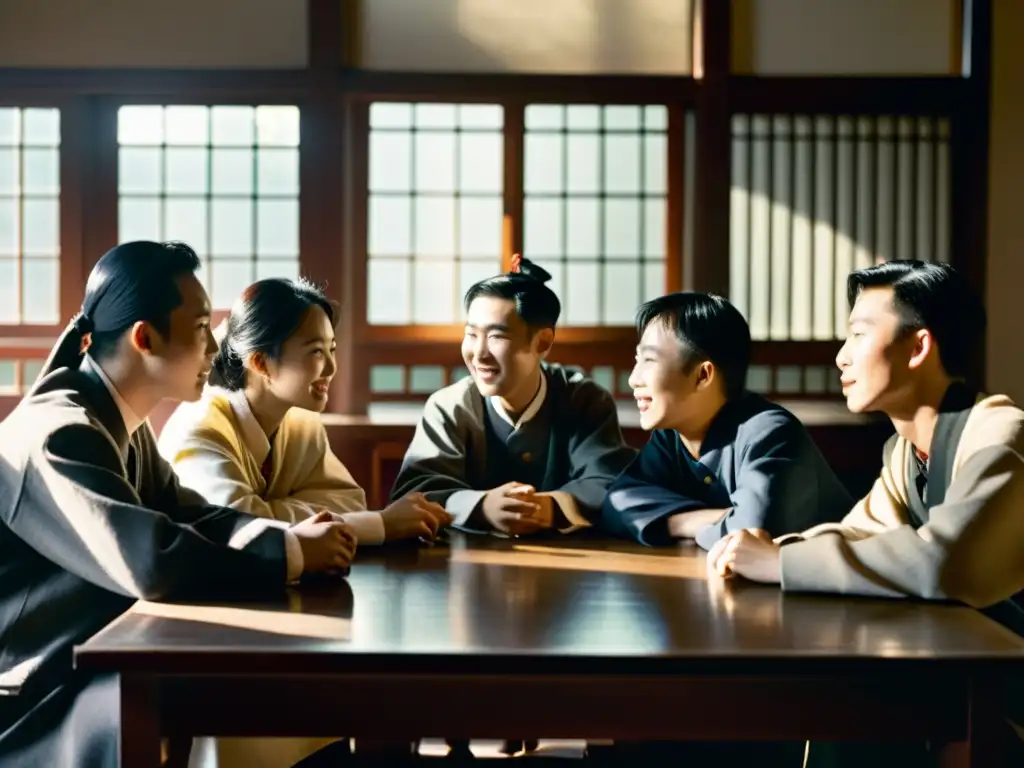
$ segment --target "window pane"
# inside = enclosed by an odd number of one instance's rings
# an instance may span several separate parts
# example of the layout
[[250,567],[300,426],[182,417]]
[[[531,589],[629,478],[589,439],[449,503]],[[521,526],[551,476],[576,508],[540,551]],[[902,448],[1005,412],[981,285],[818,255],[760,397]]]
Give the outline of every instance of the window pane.
[[375,191],[389,191],[396,192],[409,191],[411,187],[411,146],[412,142],[410,133],[371,133],[370,140],[369,171],[369,189]]
[[118,140],[120,145],[161,145],[164,141],[164,126],[163,109],[158,106],[126,106],[119,109],[118,116]]
[[567,140],[568,149],[567,190],[572,193],[596,193],[600,191],[599,171],[600,167],[600,141],[598,135],[594,134],[569,135]]
[[208,180],[207,171],[208,150],[202,149],[168,148],[166,152],[166,184],[164,190],[167,194],[206,194]]
[[203,145],[209,143],[209,111],[207,107],[199,106],[171,106],[166,108],[165,115],[165,142],[169,145]]
[[462,133],[460,139],[460,156],[459,160],[460,182],[460,190],[464,192],[501,194],[502,190],[502,173],[503,169],[502,138],[500,134],[470,133]]
[[605,139],[604,166],[604,184],[606,192],[617,193],[634,194],[640,191],[640,141],[638,136],[607,135]]
[[253,108],[246,106],[219,106],[211,109],[211,141],[216,146],[251,146],[255,141],[255,131],[254,112]]
[[0,198],[0,258],[10,256],[17,256],[19,251],[18,240],[18,201],[14,199],[8,199]]
[[281,146],[298,147],[300,142],[300,117],[299,108],[292,106],[260,106],[256,108],[257,143],[262,146]]
[[410,290],[410,278],[409,259],[375,259],[368,262],[368,321],[372,324],[384,325],[389,324],[404,324],[411,322],[410,307],[411,303]]
[[2,258],[0,262],[0,323],[11,324],[18,323],[20,318],[19,275],[17,258]]
[[414,253],[419,256],[451,256],[455,251],[454,224],[454,198],[430,198],[418,197],[415,203],[415,228]]
[[[367,301],[368,323],[451,324],[461,319],[461,288],[468,271],[493,276],[500,268],[503,216],[503,145],[502,136],[503,110],[499,105],[413,104],[374,103],[370,105],[369,171],[370,193],[368,201],[367,242],[369,282]],[[397,289],[387,288],[388,280],[400,282]]]
[[599,303],[601,295],[599,288],[599,268],[595,262],[571,262],[566,269],[566,286],[564,296],[567,324],[572,325],[597,325],[600,320]]
[[59,258],[38,259],[26,258],[23,262],[23,291],[24,297],[22,322],[40,324],[56,324],[60,322],[59,298]]
[[212,192],[213,196],[222,195],[251,195],[253,191],[254,161],[254,152],[250,149],[221,149],[217,148],[212,151]]
[[600,235],[600,224],[599,201],[595,198],[571,198],[567,201],[566,218],[566,255],[570,258],[581,258],[596,259],[600,251],[599,239]]
[[120,172],[119,239],[179,239],[191,245],[204,260],[203,271],[215,309],[227,309],[241,290],[259,274],[297,275],[299,246],[298,173],[299,110],[293,106],[146,106],[126,106],[119,110]]
[[21,129],[21,110],[15,108],[5,107],[0,107],[0,146],[13,146],[20,143]]
[[119,201],[118,227],[119,233],[118,242],[126,242],[138,240],[163,240],[162,215],[162,206],[159,198],[128,198],[122,197]]
[[248,260],[234,260],[222,259],[211,262],[209,283],[207,287],[213,306],[218,307],[231,307],[234,302],[255,279],[253,262]]
[[32,198],[23,200],[22,205],[23,214],[22,237],[22,254],[32,256],[58,256],[60,252],[59,238],[59,206],[57,198]]
[[299,192],[299,155],[296,149],[260,149],[258,155],[258,190],[260,194],[297,196]]
[[443,366],[417,366],[411,366],[409,373],[409,389],[411,393],[422,394],[431,394],[444,386],[444,378],[445,370]]
[[297,257],[299,249],[299,220],[297,200],[272,200],[258,199],[257,204],[257,255],[278,257],[292,255]]
[[404,392],[404,367],[400,365],[375,365],[370,368],[370,391],[375,394],[383,394],[387,393],[394,394]]
[[378,256],[404,256],[412,253],[411,234],[412,225],[411,218],[412,214],[411,199],[404,197],[392,197],[372,196],[369,201],[368,212],[368,253],[371,259]]
[[256,272],[255,279],[260,280],[270,278],[285,278],[295,280],[300,277],[299,270],[299,265],[297,261],[293,259],[262,259],[256,262]]
[[20,193],[20,165],[21,153],[16,149],[10,149],[0,148],[0,195],[16,195]]
[[415,172],[416,190],[423,192],[453,192],[455,188],[455,133],[428,133],[416,135],[415,148],[416,168]]
[[636,259],[641,250],[640,227],[641,212],[640,201],[633,199],[607,199],[605,203],[604,224],[604,237],[605,255],[612,257],[620,257]]
[[224,257],[250,257],[254,252],[253,204],[252,200],[222,199],[214,198],[211,203],[211,252]]
[[459,245],[458,252],[461,257],[490,257],[488,262],[494,265],[498,264],[501,256],[502,201],[499,197],[489,198],[464,197],[459,200]]
[[563,128],[564,122],[565,108],[559,105],[527,105],[525,112],[525,127],[529,130],[558,130]]
[[527,198],[524,202],[524,249],[531,259],[541,260],[547,257],[557,258],[566,251],[563,242],[563,205],[560,199]]
[[46,148],[24,150],[23,159],[24,164],[23,175],[23,193],[33,195],[58,195],[60,187],[59,174],[59,159],[58,150]]
[[605,266],[603,292],[604,298],[603,303],[604,315],[602,320],[605,325],[633,325],[635,311],[641,302],[641,272],[632,263],[610,263]]
[[370,128],[412,128],[412,105],[407,103],[398,103],[378,102],[370,105]]
[[118,171],[119,179],[119,192],[123,194],[160,194],[162,182],[163,151],[156,148],[122,148],[119,153]]
[[563,187],[563,138],[559,135],[537,134],[527,134],[525,142],[524,189],[526,193],[560,193]]
[[413,276],[414,294],[413,322],[417,324],[448,324],[457,322],[458,318],[456,311],[457,306],[454,294],[454,263],[450,261],[420,261],[415,263]]

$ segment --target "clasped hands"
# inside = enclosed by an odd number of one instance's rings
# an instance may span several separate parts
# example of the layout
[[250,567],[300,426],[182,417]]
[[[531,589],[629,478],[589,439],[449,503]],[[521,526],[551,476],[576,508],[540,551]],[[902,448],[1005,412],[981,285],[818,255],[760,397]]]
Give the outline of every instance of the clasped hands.
[[482,501],[482,513],[487,520],[496,530],[513,535],[527,535],[553,526],[555,505],[551,496],[537,492],[533,486],[517,482],[509,482],[487,492]]
[[709,569],[721,577],[728,579],[739,575],[756,582],[769,583],[781,583],[781,571],[780,546],[774,542],[769,533],[762,529],[746,529],[729,534],[719,540],[709,552],[707,561]]

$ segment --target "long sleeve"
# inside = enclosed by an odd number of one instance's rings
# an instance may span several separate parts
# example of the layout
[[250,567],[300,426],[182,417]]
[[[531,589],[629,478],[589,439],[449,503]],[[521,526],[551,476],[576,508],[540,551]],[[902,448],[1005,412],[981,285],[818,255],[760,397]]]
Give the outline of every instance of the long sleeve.
[[603,524],[611,534],[635,540],[647,546],[668,544],[671,540],[668,533],[667,520],[673,514],[705,509],[708,505],[687,492],[687,480],[691,475],[688,467],[682,466],[672,443],[676,439],[673,432],[657,430],[652,435],[637,457],[612,484],[603,503]]
[[[256,517],[291,525],[313,516],[321,509],[326,509],[352,525],[358,540],[364,544],[379,544],[385,536],[379,513],[365,511],[365,493],[327,446],[303,445],[302,449],[320,453],[310,468],[288,485],[296,489],[290,496],[263,498],[255,489],[238,453],[215,429],[202,429],[195,432],[183,441],[173,457],[175,470],[182,483],[200,494],[210,502],[230,507]],[[288,455],[284,462],[292,467],[311,464]]]
[[576,390],[570,405],[575,423],[569,439],[569,480],[552,494],[557,501],[557,493],[569,494],[575,502],[576,510],[572,510],[572,504],[559,504],[570,523],[577,526],[590,525],[597,521],[612,483],[630,464],[638,453],[623,439],[614,398],[607,391],[595,384]]
[[764,529],[774,536],[804,529],[834,513],[833,521],[841,513],[831,495],[837,492],[842,496],[842,511],[848,510],[854,503],[836,483],[836,491],[823,492],[820,471],[831,472],[823,462],[819,466],[815,448],[801,424],[787,414],[778,411],[763,413],[750,424],[754,437],[741,453],[734,489],[731,493],[729,510],[721,519],[697,532],[696,543],[708,551],[724,536],[743,529]]
[[1016,449],[1005,445],[994,445],[975,452],[959,469],[942,502],[931,509],[928,522],[916,530],[906,523],[874,535],[846,538],[841,531],[826,532],[781,547],[782,588],[788,591],[808,591],[891,597],[911,596],[929,599],[956,599],[978,608],[996,604],[1024,588],[1024,558],[1020,544],[1024,536],[1024,459]]
[[120,456],[107,436],[89,424],[74,424],[61,427],[51,434],[29,466],[17,503],[3,511],[4,521],[14,533],[61,567],[103,588],[135,598],[160,599],[209,591],[210,585],[248,589],[279,587],[286,581],[287,569],[284,531],[268,528],[237,549],[224,545],[247,521],[243,515],[228,508],[186,504],[165,512],[143,506],[134,488],[124,479]]
[[428,399],[391,491],[391,499],[395,500],[413,492],[423,493],[429,500],[444,505],[455,517],[454,525],[461,527],[467,523],[488,489],[473,488],[468,477],[467,441],[464,429],[460,428],[453,414],[439,403],[435,395]]

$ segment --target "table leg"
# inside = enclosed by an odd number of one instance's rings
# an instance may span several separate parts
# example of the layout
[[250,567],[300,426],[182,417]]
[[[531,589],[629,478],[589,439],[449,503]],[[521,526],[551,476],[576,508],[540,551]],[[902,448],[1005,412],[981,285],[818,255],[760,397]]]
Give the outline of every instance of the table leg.
[[1002,686],[996,681],[974,679],[968,687],[967,738],[963,741],[946,744],[940,749],[940,763],[942,768],[1007,768],[1006,741],[1009,736],[1009,727],[1004,720]]
[[157,680],[151,677],[130,675],[120,675],[120,759],[121,765],[136,768],[161,768],[161,746],[159,696]]

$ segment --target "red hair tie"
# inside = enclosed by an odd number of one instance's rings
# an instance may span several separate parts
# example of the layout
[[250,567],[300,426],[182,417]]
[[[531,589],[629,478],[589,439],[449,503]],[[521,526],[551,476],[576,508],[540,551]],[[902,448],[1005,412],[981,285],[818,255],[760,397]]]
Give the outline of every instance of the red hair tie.
[[516,273],[520,272],[521,268],[521,263],[522,259],[521,254],[516,253],[518,254],[514,254],[511,260],[510,273]]

